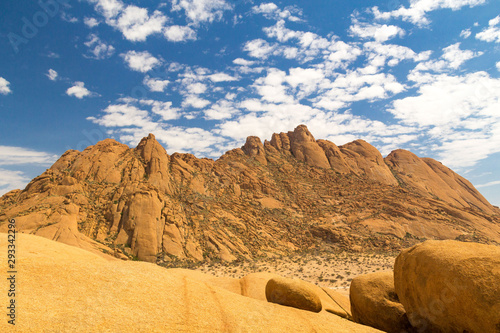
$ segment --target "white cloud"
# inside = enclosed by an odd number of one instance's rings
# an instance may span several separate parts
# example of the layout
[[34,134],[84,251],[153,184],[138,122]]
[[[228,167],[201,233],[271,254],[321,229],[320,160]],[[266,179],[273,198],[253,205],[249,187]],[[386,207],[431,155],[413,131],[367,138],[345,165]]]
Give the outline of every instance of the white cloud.
[[489,21],[489,26],[495,26],[499,24],[500,22],[500,15],[494,18]]
[[331,82],[331,81],[325,78],[325,73],[321,69],[313,68],[304,68],[297,67],[289,69],[289,74],[285,77],[285,81],[293,88],[293,95],[295,95],[297,100],[301,100],[313,94],[321,93]]
[[207,86],[207,85],[200,82],[193,82],[195,83],[190,83],[186,85],[186,90],[188,94],[195,95],[201,94],[205,93],[208,87]]
[[486,0],[410,0],[410,5],[408,8],[402,6],[393,11],[387,12],[381,12],[378,7],[373,7],[372,10],[375,18],[381,20],[387,20],[391,18],[400,18],[404,21],[407,21],[420,26],[427,25],[430,23],[426,13],[440,9],[447,9],[458,10],[465,6],[472,7],[486,3]]
[[135,106],[126,104],[112,104],[102,111],[106,114],[99,118],[92,117],[86,118],[102,126],[109,127],[128,127],[132,126],[150,128],[151,122],[148,112],[145,110],[140,109]]
[[163,92],[170,82],[169,80],[163,80],[155,78],[151,78],[148,76],[146,76],[143,81],[144,84],[153,92]]
[[451,76],[444,74],[421,74],[420,85],[417,96],[407,97],[393,102],[393,107],[389,110],[394,116],[405,124],[419,127],[433,144],[433,150],[439,154],[443,163],[451,167],[466,167],[471,166],[489,155],[500,151],[500,116],[497,111],[500,107],[500,79],[494,79],[484,72],[478,72],[460,76]]
[[286,72],[280,70],[275,68],[269,68],[266,76],[257,79],[253,85],[253,87],[262,98],[262,100],[269,102],[276,103],[294,103],[294,97],[290,95],[287,87],[285,84]]
[[480,32],[481,33],[476,34],[475,38],[481,40],[488,42],[493,42],[500,43],[500,27],[498,27],[498,26],[500,22],[500,15],[489,21],[489,27]]
[[149,15],[147,9],[131,5],[127,6],[118,19],[113,20],[113,24],[119,29],[128,40],[133,41],[144,41],[150,35],[156,33],[162,33],[164,25],[168,20],[160,11],[154,11],[152,15]]
[[88,89],[84,87],[84,82],[76,81],[78,82],[74,82],[74,85],[66,90],[66,94],[69,96],[73,96],[79,99],[92,95],[92,94]]
[[252,11],[257,14],[261,13],[262,14],[267,14],[276,13],[274,12],[278,11],[278,7],[276,4],[272,3],[263,3],[258,6],[256,6],[252,7]]
[[324,67],[332,71],[340,67],[344,67],[354,60],[361,54],[361,50],[353,43],[349,44],[339,40],[337,36],[331,35],[328,39],[311,32],[297,31],[286,28],[284,20],[279,20],[274,26],[268,27],[263,29],[268,38],[276,38],[280,43],[293,42],[297,46],[284,45],[275,43],[270,45],[266,40],[258,39],[247,42],[244,47],[244,51],[248,51],[250,56],[262,59],[266,59],[272,55],[277,56],[281,55],[288,59],[295,59],[303,63],[321,59],[326,60]]
[[0,77],[0,94],[6,95],[12,92],[9,86],[10,84],[11,83],[2,77]]
[[[232,10],[233,6],[224,0],[171,0],[173,12],[184,10],[188,24],[187,26],[175,25],[166,26],[173,21],[158,9],[151,13],[145,8],[139,7],[135,5],[126,5],[120,0],[86,0],[95,5],[95,9],[104,16],[106,23],[121,32],[125,38],[131,41],[145,41],[150,35],[162,33],[168,41],[177,42],[192,40],[196,40],[196,32],[192,27],[197,27],[203,23],[210,23],[221,20],[225,11]],[[89,19],[85,21],[88,26],[94,26],[99,22],[94,19]],[[164,5],[157,8],[162,8],[167,7]]]
[[173,26],[166,27],[163,32],[165,37],[170,41],[173,42],[179,42],[191,40],[196,40],[196,32],[192,29],[190,27],[186,26],[173,25]]
[[402,37],[405,35],[405,31],[401,28],[397,26],[391,25],[383,25],[375,23],[367,24],[369,23],[359,22],[358,20],[354,20],[353,25],[351,25],[349,29],[352,35],[365,39],[369,38],[374,39],[378,42],[384,42],[397,36]]
[[460,43],[456,43],[447,47],[443,49],[444,53],[442,58],[449,62],[449,66],[454,69],[458,68],[466,61],[482,54],[481,52],[476,54],[472,51],[468,50],[460,50]]
[[164,102],[153,100],[140,100],[139,103],[145,105],[151,106],[152,113],[159,115],[163,121],[167,121],[180,118],[179,109],[172,107],[172,102]]
[[483,184],[478,185],[474,186],[477,188],[481,188],[493,186],[500,185],[500,181],[493,181]]
[[96,4],[96,8],[104,17],[108,19],[113,18],[119,15],[123,10],[125,6],[122,1],[118,0],[89,0],[89,2]]
[[318,108],[329,110],[336,110],[347,107],[355,101],[368,100],[372,101],[387,98],[392,95],[397,94],[405,90],[404,86],[397,82],[396,78],[392,75],[383,73],[373,74],[364,74],[362,68],[339,76],[320,93],[317,97],[313,99],[313,105]]
[[50,58],[56,59],[60,58],[60,55],[54,52],[50,51],[44,56],[46,56]]
[[[193,127],[165,126],[155,132],[156,138],[166,146],[167,151],[172,152],[193,152],[198,155],[216,158],[220,156],[222,152],[227,150],[227,145],[223,145],[227,140],[208,131],[201,128]],[[145,136],[145,133],[137,137],[134,141],[136,145],[140,137]]]
[[53,81],[57,80],[58,76],[58,75],[57,71],[53,70],[54,69],[49,69],[47,74],[45,74],[49,79]]
[[285,27],[285,21],[283,20],[279,20],[274,26],[268,27],[263,28],[263,30],[269,38],[275,38],[280,42],[286,42],[290,40],[291,39],[295,39],[300,38],[301,35],[303,35],[303,32],[297,31],[292,30]]
[[306,124],[316,138],[324,138],[339,144],[343,144],[356,139],[362,138],[371,142],[379,141],[383,137],[388,143],[403,135],[406,143],[415,139],[414,128],[408,126],[392,125],[386,125],[379,121],[374,121],[347,113],[329,113],[297,103],[283,104],[266,103],[261,100],[256,99],[243,101],[240,108],[247,108],[250,112],[245,113],[234,119],[224,121],[220,123],[214,133],[234,139],[238,144],[243,144],[246,137],[253,134],[263,139],[269,139],[274,132],[286,132],[300,124]]
[[168,71],[171,72],[178,72],[184,69],[185,69],[186,65],[181,64],[177,62],[171,62],[168,67]]
[[[58,158],[58,156],[50,153],[38,151],[26,148],[14,146],[0,146],[0,166],[16,166],[25,165],[48,166],[52,165]],[[0,196],[14,189],[22,189],[32,180],[20,171],[14,171],[0,168]]]
[[214,104],[208,109],[204,111],[204,118],[207,120],[219,120],[230,119],[241,112],[233,105],[235,104],[230,101],[225,100],[221,100]]
[[479,56],[483,54],[482,52],[474,52],[470,50],[461,50],[460,47],[461,43],[460,42],[451,45],[443,49],[443,53],[440,59],[435,59],[420,63],[416,66],[414,71],[409,76],[417,82],[418,72],[421,71],[427,71],[442,72],[446,70],[455,70],[459,68],[462,64],[471,59]]
[[466,29],[461,31],[460,36],[461,37],[466,39],[470,37],[472,33],[471,30],[472,29]]
[[182,103],[182,108],[187,108],[191,106],[198,109],[201,109],[205,107],[211,103],[207,100],[199,97],[195,95],[189,95],[187,96],[186,96]]
[[145,41],[150,35],[162,32],[166,23],[168,22],[168,18],[164,14],[157,10],[150,14],[147,9],[132,5],[125,5],[121,0],[87,0],[95,5],[96,10],[104,16],[107,24],[120,31],[127,40],[134,41]]
[[92,28],[97,26],[101,23],[95,18],[91,17],[84,17],[84,24],[90,28]]
[[500,62],[497,62],[496,65],[497,70],[500,71]]
[[203,23],[210,23],[215,21],[219,21],[223,18],[224,11],[232,10],[233,6],[229,3],[224,0],[172,0],[172,10],[177,11],[184,10],[186,16],[189,21],[196,25]]
[[21,147],[11,146],[4,146],[0,145],[0,165],[14,165],[31,164],[35,164],[47,166],[52,164],[58,159],[57,155],[53,155],[45,152],[41,152]]
[[299,17],[303,14],[301,10],[294,6],[287,6],[282,10],[274,3],[263,3],[258,6],[253,6],[251,11],[255,14],[263,14],[265,18],[278,20],[287,19],[290,21],[298,22],[303,20]]
[[[170,149],[212,156],[225,147],[241,144],[248,135],[257,135],[268,139],[273,132],[287,131],[305,122],[316,137],[330,139],[339,145],[360,137],[374,144],[385,153],[392,149],[414,147],[419,152],[430,151],[444,159],[456,156],[458,143],[471,149],[475,143],[484,146],[467,156],[468,161],[457,159],[457,165],[465,165],[484,157],[494,151],[495,116],[493,107],[482,106],[463,96],[464,85],[477,90],[479,80],[465,75],[456,79],[450,75],[480,53],[473,50],[461,50],[459,42],[434,53],[430,51],[416,52],[407,46],[406,39],[391,44],[387,42],[405,34],[404,29],[386,22],[364,23],[353,21],[351,28],[352,38],[343,41],[333,33],[322,35],[309,31],[294,30],[293,16],[301,17],[297,12],[286,13],[274,3],[258,3],[251,10],[274,20],[256,39],[241,43],[244,54],[234,60],[232,67],[212,69],[167,62],[169,80],[145,76],[143,83],[153,91],[167,91],[179,95],[168,101],[136,100],[120,100],[110,105],[100,116],[89,119],[108,128],[123,141],[137,143],[141,137],[152,131]],[[173,0],[174,11],[186,12],[186,21],[164,22],[161,32],[167,40],[177,42],[196,38],[196,30],[201,24],[223,19],[226,8],[210,18],[202,8],[208,1],[190,1]],[[467,5],[463,0],[437,0],[433,2],[411,0],[408,9],[415,11],[398,14],[392,11],[387,18],[399,18],[419,24],[428,21],[429,11],[441,8],[457,9]],[[391,108],[393,126],[350,113],[361,112],[355,103],[359,101],[383,101],[405,91],[417,101],[399,97]],[[174,127],[167,123],[180,118],[188,126],[204,119],[210,121],[211,130],[194,129],[188,133],[188,127]],[[146,53],[158,61],[146,66],[144,60],[124,61],[134,70],[146,72],[164,62]],[[107,0],[109,4],[106,10],[120,17],[127,7],[117,0]],[[441,118],[455,119],[456,123],[439,122]],[[416,69],[403,81],[410,65]],[[488,97],[488,102],[495,107],[495,99]],[[373,113],[377,110],[381,103],[373,104]],[[425,114],[420,110],[427,107],[429,103],[429,112]],[[408,111],[412,106],[420,109],[413,112]],[[483,76],[483,83],[492,83]],[[452,104],[453,100],[459,100],[458,105]],[[432,119],[425,125],[426,117]]]
[[[297,87],[299,85],[312,85],[316,86],[320,81],[324,79],[324,74],[321,70],[312,68],[302,68],[299,67],[295,68],[290,68],[290,74],[286,77],[286,81],[293,87]],[[315,90],[314,88],[310,90]]]
[[[423,61],[428,59],[431,53],[430,51],[425,51],[418,53],[407,47],[399,45],[389,44],[383,44],[379,42],[367,42],[363,44],[364,47],[363,51],[368,54],[368,61],[375,61],[374,65],[377,67],[383,66],[387,60],[388,66],[394,66],[405,60],[411,60],[417,62]],[[377,63],[378,60],[381,63]]]
[[246,42],[243,48],[244,51],[248,52],[250,56],[255,58],[262,59],[266,59],[276,50],[276,46],[274,46],[270,44],[266,41],[262,39],[257,39]]
[[251,66],[256,63],[254,62],[256,61],[252,61],[241,58],[236,58],[238,59],[234,59],[233,62],[234,64],[242,66]]
[[[198,154],[202,156],[218,157],[223,151],[227,150],[228,146],[224,144],[227,140],[208,131],[200,128],[192,127],[178,127],[169,125],[166,121],[179,118],[180,116],[178,108],[173,108],[171,102],[165,102],[150,100],[139,100],[131,98],[122,98],[120,103],[114,104],[110,104],[99,117],[88,117],[87,119],[95,123],[105,127],[110,128],[110,134],[118,136],[121,142],[137,145],[141,138],[146,136],[150,133],[154,133],[157,140],[163,144],[170,153],[175,152],[188,152]],[[151,111],[145,109],[150,107]],[[141,108],[135,105],[141,105]]]
[[24,189],[31,179],[24,174],[24,173],[20,171],[16,171],[8,170],[0,168],[0,196],[12,190],[17,189]]
[[62,12],[61,15],[61,19],[67,22],[71,23],[75,23],[79,22],[78,18],[74,17],[69,14],[65,12]]
[[89,49],[90,55],[85,55],[85,57],[91,58],[99,60],[105,59],[110,57],[115,53],[115,49],[112,45],[108,45],[101,41],[99,37],[93,33],[88,36],[88,41],[84,43]]
[[216,73],[208,76],[210,80],[216,83],[221,82],[226,82],[235,81],[239,80],[237,78],[225,73]]
[[143,72],[144,73],[149,71],[155,67],[160,65],[161,61],[154,57],[147,51],[138,52],[136,51],[129,51],[124,54],[120,54],[121,58],[122,56],[129,67],[129,68],[135,71]]
[[417,124],[421,126],[459,125],[458,121],[479,113],[485,116],[490,116],[494,115],[493,108],[500,103],[497,99],[500,94],[500,80],[491,79],[487,73],[482,72],[478,72],[462,76],[449,76],[445,74],[434,75],[432,74],[425,74],[425,82],[420,86],[417,96],[405,98],[394,102],[391,112],[398,118],[409,124]]

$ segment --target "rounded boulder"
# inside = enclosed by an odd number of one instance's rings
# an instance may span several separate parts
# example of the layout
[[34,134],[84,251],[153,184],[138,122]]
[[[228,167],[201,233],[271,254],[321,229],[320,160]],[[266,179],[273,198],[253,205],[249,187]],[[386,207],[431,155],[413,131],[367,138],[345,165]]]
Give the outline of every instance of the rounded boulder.
[[266,297],[268,302],[276,303],[281,305],[293,307],[299,309],[315,312],[320,312],[322,309],[322,305],[320,297],[314,290],[314,289],[305,282],[300,280],[278,277],[276,277],[269,280],[266,286]]
[[373,327],[390,333],[411,332],[412,329],[403,306],[399,301],[394,289],[394,278],[392,272],[379,272],[358,276],[352,280],[350,288],[350,297],[352,317],[355,322]]
[[395,262],[394,275],[395,289],[401,302],[406,310],[409,321],[418,331],[439,332],[485,332],[500,333],[500,247],[496,246],[447,240],[445,241],[426,241],[400,253]]

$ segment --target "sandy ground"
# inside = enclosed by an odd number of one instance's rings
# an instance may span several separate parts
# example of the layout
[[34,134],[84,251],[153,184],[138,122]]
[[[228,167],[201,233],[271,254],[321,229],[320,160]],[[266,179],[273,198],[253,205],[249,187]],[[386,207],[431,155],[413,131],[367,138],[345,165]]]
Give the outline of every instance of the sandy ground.
[[302,255],[297,255],[287,258],[261,260],[253,262],[237,263],[209,263],[199,267],[196,269],[203,272],[217,276],[222,276],[240,278],[250,273],[257,272],[266,272],[275,273],[286,277],[297,278],[328,288],[335,289],[348,297],[350,283],[353,278],[357,276],[374,272],[389,271],[393,270],[394,262],[396,255],[390,254],[365,254],[347,253],[342,253],[322,256]]

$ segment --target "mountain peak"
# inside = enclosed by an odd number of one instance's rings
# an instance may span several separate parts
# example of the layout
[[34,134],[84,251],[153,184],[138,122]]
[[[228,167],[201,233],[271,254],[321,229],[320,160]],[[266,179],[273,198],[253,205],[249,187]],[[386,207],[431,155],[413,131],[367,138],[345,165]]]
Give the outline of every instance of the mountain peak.
[[307,126],[302,124],[296,127],[293,132],[289,132],[289,136],[291,136],[295,142],[314,142],[316,141],[311,133],[308,129]]
[[171,190],[170,183],[170,175],[169,169],[170,159],[164,147],[158,142],[153,134],[149,134],[148,137],[143,138],[135,149],[143,159],[145,164],[145,172],[150,182],[169,194]]
[[399,249],[425,238],[477,240],[500,243],[499,211],[489,204],[469,182],[441,164],[431,159],[422,159],[407,151],[397,150],[384,159],[375,147],[360,139],[338,147],[328,140],[316,140],[306,127],[302,125],[287,133],[273,134],[270,142],[263,143],[258,137],[249,136],[241,149],[234,149],[216,161],[197,158],[190,154],[173,153],[170,157],[152,134],[142,139],[135,149],[108,138],[82,151],[68,151],[47,171],[35,179],[22,191],[14,191],[0,198],[0,232],[6,228],[6,220],[15,218],[19,230],[50,238],[58,234],[59,241],[125,258],[137,257],[142,260],[166,262],[175,258],[199,261],[217,259],[228,261],[259,256],[286,254],[298,249],[325,248],[348,250],[358,246],[368,249],[381,248]]
[[261,141],[261,139],[255,136],[251,136],[247,137],[246,142],[242,149],[245,153],[246,154],[255,158],[256,160],[265,165],[267,164],[266,155],[265,151],[264,146]]

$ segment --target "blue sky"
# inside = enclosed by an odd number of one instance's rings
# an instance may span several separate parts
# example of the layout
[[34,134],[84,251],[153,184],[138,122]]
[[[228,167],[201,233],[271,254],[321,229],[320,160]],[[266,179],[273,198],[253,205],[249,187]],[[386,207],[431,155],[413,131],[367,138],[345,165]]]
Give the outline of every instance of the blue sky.
[[45,170],[67,149],[81,150],[109,136],[134,147],[147,133],[153,133],[169,152],[188,152],[200,157],[216,158],[229,149],[241,146],[249,134],[268,140],[273,132],[287,131],[305,123],[316,138],[328,139],[339,145],[361,138],[373,144],[385,155],[398,148],[408,149],[420,156],[435,158],[472,181],[493,204],[500,205],[500,2],[496,0],[425,0],[353,1],[323,0],[262,2],[258,1],[196,0],[140,1],[114,0],[43,0],[39,1],[2,1],[0,35],[0,193],[25,186],[28,181]]

